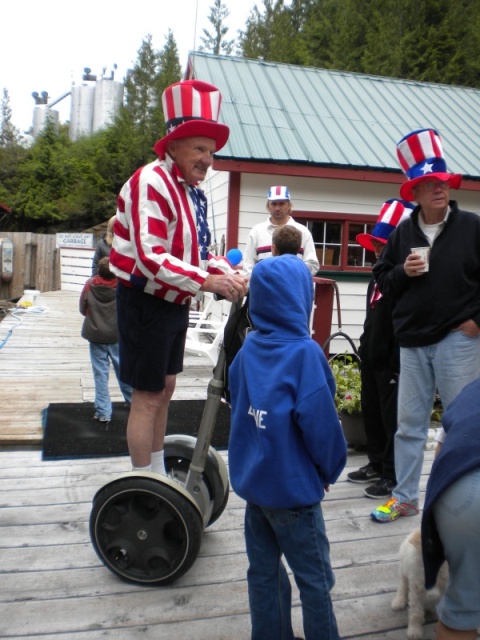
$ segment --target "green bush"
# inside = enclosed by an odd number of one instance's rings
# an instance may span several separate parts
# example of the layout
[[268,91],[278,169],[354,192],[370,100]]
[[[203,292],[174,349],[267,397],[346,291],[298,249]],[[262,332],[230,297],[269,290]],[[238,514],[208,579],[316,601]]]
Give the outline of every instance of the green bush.
[[361,379],[358,358],[346,352],[334,356],[330,361],[330,366],[334,376],[336,384],[336,388],[335,403],[338,411],[345,411],[350,414],[361,413]]

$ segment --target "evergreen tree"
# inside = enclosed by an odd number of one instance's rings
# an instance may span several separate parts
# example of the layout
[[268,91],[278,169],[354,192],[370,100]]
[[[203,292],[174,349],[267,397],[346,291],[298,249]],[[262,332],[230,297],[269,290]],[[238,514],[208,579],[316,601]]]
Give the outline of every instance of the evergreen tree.
[[9,95],[7,90],[3,88],[3,96],[0,107],[0,201],[4,202],[11,205],[19,183],[18,172],[19,166],[26,154],[26,150],[21,145],[22,138],[19,131],[14,127],[11,120],[12,114]]
[[41,229],[65,220],[73,213],[71,203],[73,199],[77,180],[77,168],[71,153],[71,144],[66,127],[62,128],[57,135],[53,122],[47,121],[45,128],[29,150],[26,158],[19,168],[18,173],[20,184],[12,205],[20,230],[28,230]]
[[159,61],[159,53],[154,50],[150,33],[143,41],[138,53],[138,57],[132,70],[129,71],[125,83],[125,101],[126,107],[132,119],[139,131],[140,136],[144,138],[146,142],[151,139],[151,118],[152,112],[158,104],[158,96],[156,91],[155,82],[158,73]]
[[284,0],[263,0],[263,13],[261,13],[257,5],[253,7],[247,20],[245,31],[240,31],[239,45],[242,55],[248,58],[257,58],[280,62],[287,61],[288,55],[284,55],[284,49],[288,40],[292,35],[289,20],[289,16],[284,7]]
[[161,97],[165,89],[172,84],[181,80],[181,68],[179,60],[178,49],[172,30],[169,30],[167,34],[165,44],[159,55],[159,68],[158,73],[155,79],[156,106],[152,111],[154,141],[165,135],[165,124],[163,110],[161,101]]
[[222,0],[214,0],[214,4],[210,8],[210,12],[208,19],[212,26],[213,33],[204,28],[201,40],[202,44],[199,48],[200,51],[210,52],[214,54],[220,54],[231,55],[233,50],[234,40],[226,40],[225,37],[229,29],[225,22],[229,15],[229,10]]
[[21,136],[19,131],[14,126],[12,122],[12,112],[10,104],[10,99],[8,91],[5,87],[0,105],[0,147],[11,147],[19,144]]

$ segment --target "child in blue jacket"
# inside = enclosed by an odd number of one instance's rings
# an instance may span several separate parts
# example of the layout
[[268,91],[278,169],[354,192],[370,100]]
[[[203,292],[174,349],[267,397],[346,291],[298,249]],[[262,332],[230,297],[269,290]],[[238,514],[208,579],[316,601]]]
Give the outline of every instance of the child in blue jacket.
[[255,330],[250,332],[230,368],[231,413],[231,430],[229,444],[229,464],[231,484],[236,493],[247,501],[245,516],[245,537],[249,566],[247,575],[253,640],[293,640],[290,581],[281,558],[283,554],[291,569],[300,592],[305,640],[338,640],[339,636],[330,594],[335,581],[330,562],[329,547],[320,502],[329,486],[337,480],[346,463],[347,448],[334,403],[335,384],[327,361],[319,345],[310,337],[309,322],[314,293],[311,273],[298,257],[288,254],[263,260],[254,267],[250,281],[249,310]]

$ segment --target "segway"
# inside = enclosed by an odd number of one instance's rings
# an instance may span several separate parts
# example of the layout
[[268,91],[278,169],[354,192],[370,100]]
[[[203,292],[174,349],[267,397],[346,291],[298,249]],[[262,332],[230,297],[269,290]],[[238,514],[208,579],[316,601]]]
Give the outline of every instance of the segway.
[[[124,474],[102,487],[94,496],[90,522],[90,535],[95,551],[105,566],[116,575],[127,582],[151,586],[166,585],[179,578],[193,565],[200,549],[203,530],[219,518],[227,505],[229,492],[228,472],[224,460],[210,444],[220,403],[224,395],[226,354],[224,338],[207,392],[207,396],[197,437],[182,435],[166,436],[164,446],[167,476],[149,472],[131,472]],[[241,301],[231,305],[229,321],[241,306]]]

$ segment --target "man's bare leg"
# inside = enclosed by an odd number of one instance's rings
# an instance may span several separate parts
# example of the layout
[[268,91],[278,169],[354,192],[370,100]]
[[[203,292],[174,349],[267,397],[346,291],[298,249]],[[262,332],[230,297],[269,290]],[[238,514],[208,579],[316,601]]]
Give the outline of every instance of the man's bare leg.
[[141,391],[134,389],[132,395],[132,402],[127,427],[127,439],[129,452],[133,467],[146,467],[150,465],[152,452],[163,450],[163,445],[166,429],[169,404],[175,388],[176,380],[176,375],[166,375],[166,388],[158,392]]
[[477,636],[477,630],[462,631],[454,630],[450,628],[445,626],[440,620],[437,625],[436,636],[436,640],[476,640]]

